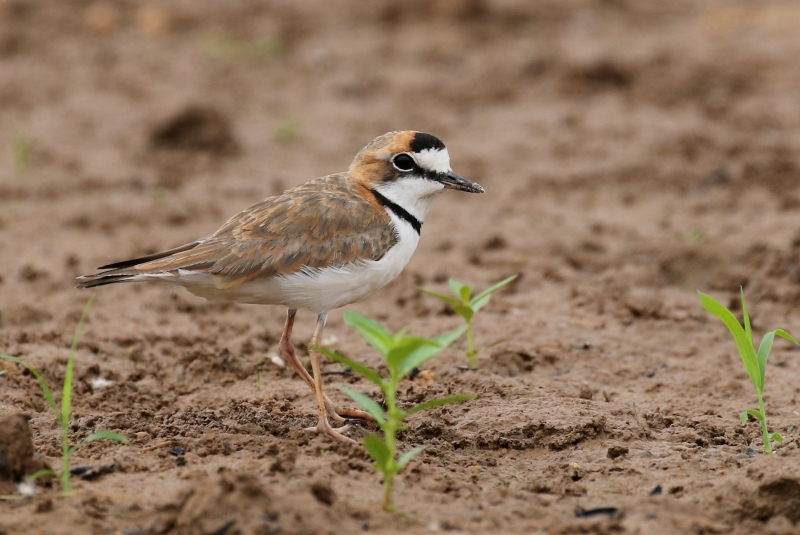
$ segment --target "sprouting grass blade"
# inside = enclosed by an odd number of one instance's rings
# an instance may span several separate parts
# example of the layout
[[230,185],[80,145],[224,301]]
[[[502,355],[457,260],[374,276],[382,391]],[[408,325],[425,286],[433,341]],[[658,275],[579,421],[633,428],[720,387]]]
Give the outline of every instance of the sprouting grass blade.
[[759,388],[763,391],[765,383],[766,364],[772,347],[775,335],[775,331],[771,331],[764,336],[760,344],[757,354],[757,359],[760,373],[759,374],[760,384]]
[[488,304],[491,298],[491,294],[487,294],[480,297],[472,299],[470,302],[470,307],[473,311],[473,313],[477,313],[480,310],[486,305]]
[[418,404],[407,411],[407,414],[410,415],[444,405],[456,403],[460,403],[476,399],[479,396],[475,394],[460,394],[462,395],[457,395],[434,399]]
[[[764,420],[764,416],[760,410],[752,409],[747,409],[743,414],[747,415],[752,416],[757,419],[757,420],[762,421]],[[746,423],[746,418],[745,421]]]
[[360,332],[365,339],[382,354],[386,354],[392,342],[392,336],[378,323],[365,316],[346,310],[344,313],[345,322]]
[[473,305],[477,301],[489,296],[501,288],[509,284],[519,276],[517,273],[491,286],[482,292],[475,296],[472,300]]
[[452,278],[451,277],[448,281],[449,287],[450,285],[451,290],[456,296],[461,297],[461,291],[464,286],[463,284],[456,280]]
[[67,363],[65,375],[61,405],[61,410],[62,426],[68,426],[70,421],[74,366],[74,359],[83,326],[97,294],[97,288],[92,293],[84,308],[81,317],[75,330]]
[[110,440],[128,444],[130,443],[128,438],[118,433],[111,431],[107,430],[103,430],[92,434],[87,437],[81,441],[81,445],[87,444],[94,441],[99,440]]
[[760,369],[753,345],[746,333],[734,315],[724,306],[712,297],[699,291],[698,293],[703,307],[708,311],[722,320],[729,329],[733,336],[747,372],[756,388],[760,394],[763,390],[763,383],[759,380],[760,374]]
[[48,476],[57,476],[56,472],[50,469],[44,469],[38,471],[31,475],[25,478],[27,481],[32,482],[41,477]]
[[69,425],[71,414],[71,405],[72,389],[74,360],[74,353],[69,356],[66,367],[61,404],[61,415],[62,427],[67,428]]
[[338,384],[337,387],[359,405],[368,413],[380,424],[385,423],[385,418],[383,410],[380,405],[368,396],[346,386]]
[[432,340],[420,337],[405,337],[404,339],[396,343],[396,345],[390,349],[386,356],[390,369],[401,369],[401,367],[408,359],[418,355],[438,354],[442,349],[438,343]]
[[310,348],[323,354],[332,360],[349,368],[373,383],[382,387],[384,382],[380,375],[370,368],[360,363],[341,354],[335,352],[327,348],[313,345]]
[[744,288],[740,286],[741,301],[743,317],[746,335],[750,342],[750,345],[754,347],[754,343],[752,334],[752,330],[748,312],[744,293],[743,289]]
[[421,287],[416,288],[426,294],[448,303],[453,306],[461,304],[460,301],[457,300],[448,296],[443,295]]
[[398,468],[401,470],[416,456],[426,449],[426,446],[418,446],[407,452],[400,457],[397,462]]
[[5,360],[19,364],[27,368],[34,376],[37,380],[41,388],[46,401],[53,411],[60,424],[61,420],[61,413],[55,400],[54,396],[42,374],[35,368],[20,358],[5,354],[0,354],[0,359]]
[[784,443],[784,437],[778,433],[776,432],[770,434],[770,440],[772,440],[779,443]]
[[420,346],[410,353],[400,362],[399,367],[400,376],[403,377],[412,371],[434,357],[454,342],[458,338],[462,335],[467,328],[465,325],[449,333],[440,336],[432,340],[433,344],[428,344]]
[[385,472],[389,467],[388,465],[391,459],[391,453],[385,442],[375,435],[369,434],[364,437],[365,446],[369,454],[376,462],[381,470]]
[[748,420],[748,415],[747,411],[745,411],[741,413],[740,412],[739,417],[742,424],[742,425],[746,425],[746,424]]

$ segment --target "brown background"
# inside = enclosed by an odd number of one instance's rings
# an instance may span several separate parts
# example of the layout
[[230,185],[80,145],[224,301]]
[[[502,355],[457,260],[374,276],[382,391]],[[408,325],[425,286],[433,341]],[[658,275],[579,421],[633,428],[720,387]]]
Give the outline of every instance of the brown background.
[[[347,167],[360,147],[389,129],[419,129],[440,136],[449,147],[454,171],[485,186],[485,196],[448,192],[438,200],[424,227],[421,245],[406,271],[384,290],[351,308],[398,328],[433,336],[460,323],[415,286],[444,290],[448,276],[483,287],[515,272],[522,277],[480,313],[478,341],[507,340],[481,355],[479,372],[459,372],[464,359],[452,350],[431,363],[436,383],[406,382],[400,395],[409,402],[455,392],[478,392],[480,400],[415,417],[401,447],[429,446],[397,483],[397,504],[408,516],[395,518],[379,511],[380,481],[362,447],[341,445],[301,431],[315,422],[312,393],[288,371],[271,363],[285,312],[279,308],[210,304],[177,289],[125,284],[101,289],[78,351],[74,439],[109,428],[131,437],[130,447],[102,441],[80,451],[75,465],[115,466],[115,472],[92,482],[75,479],[75,497],[55,500],[55,486],[30,499],[0,501],[0,533],[309,533],[462,531],[496,533],[795,533],[800,515],[800,452],[798,448],[798,353],[780,340],[768,365],[766,401],[772,427],[788,440],[767,458],[756,423],[740,426],[737,413],[755,405],[755,395],[727,330],[700,308],[695,291],[702,288],[734,307],[739,284],[746,288],[757,335],[780,326],[799,334],[800,172],[800,5],[795,2],[611,0],[275,1],[78,2],[3,0],[0,14],[0,350],[34,362],[54,386],[61,381],[73,331],[89,293],[73,289],[74,277],[105,263],[168,248],[211,233],[228,215],[283,189]],[[59,431],[33,379],[14,366],[0,363],[0,414],[29,413],[37,451],[59,462]],[[375,366],[380,360],[334,311],[327,332],[327,344]],[[294,337],[300,347],[312,332],[313,316],[301,313]],[[615,506],[618,514],[581,518],[578,511]],[[93,389],[97,377],[114,381],[111,387]],[[353,387],[369,391],[371,385],[350,377]]]

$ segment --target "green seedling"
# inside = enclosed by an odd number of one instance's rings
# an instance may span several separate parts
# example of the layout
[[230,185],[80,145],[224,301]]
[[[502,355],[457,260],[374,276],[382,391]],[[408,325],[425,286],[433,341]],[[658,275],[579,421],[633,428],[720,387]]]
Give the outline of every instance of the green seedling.
[[763,338],[757,351],[755,349],[750,321],[748,314],[744,293],[741,288],[741,298],[744,328],[727,308],[710,296],[698,291],[703,307],[722,320],[731,332],[733,336],[746,370],[755,387],[759,405],[759,409],[749,409],[739,415],[743,425],[747,424],[748,416],[752,416],[760,421],[766,453],[772,453],[772,441],[783,443],[785,439],[778,433],[769,433],[767,419],[763,397],[765,382],[766,364],[776,335],[784,338],[796,344],[799,344],[789,333],[781,329],[777,329],[767,333]]
[[314,347],[333,360],[349,368],[380,388],[385,400],[385,409],[370,397],[343,385],[337,385],[341,390],[373,417],[384,433],[383,439],[371,434],[365,437],[365,447],[377,465],[377,469],[384,474],[384,492],[383,509],[390,512],[396,512],[392,499],[393,480],[408,464],[413,458],[424,450],[424,446],[414,448],[397,458],[396,450],[397,433],[409,429],[403,423],[408,417],[423,411],[448,404],[463,402],[477,398],[472,393],[429,400],[404,410],[398,406],[397,391],[402,379],[446,348],[464,332],[466,326],[433,339],[406,335],[407,328],[393,335],[375,321],[350,311],[344,311],[345,322],[354,328],[384,357],[389,369],[389,376],[386,380],[375,370],[326,348]]
[[264,61],[279,57],[284,51],[283,45],[270,39],[252,40],[242,39],[228,35],[209,34],[204,37],[201,42],[202,47],[207,54],[214,56],[225,58],[261,61]]
[[26,173],[29,167],[31,154],[30,145],[28,141],[24,137],[17,135],[12,139],[12,150],[14,166],[16,173],[21,175]]
[[474,318],[478,311],[488,304],[493,293],[515,280],[519,275],[513,275],[499,282],[473,297],[474,286],[462,284],[454,279],[449,279],[449,285],[456,298],[437,293],[423,288],[418,288],[423,292],[451,305],[454,311],[466,321],[466,328],[467,350],[463,351],[469,360],[470,368],[475,369],[477,365],[477,358],[483,351],[501,342],[495,341],[479,349],[475,348],[473,337]]
[[100,431],[90,435],[76,445],[70,446],[69,435],[69,426],[71,417],[72,399],[72,390],[74,370],[74,357],[80,336],[80,332],[96,295],[96,290],[91,296],[84,309],[73,337],[71,348],[67,363],[60,408],[56,402],[55,397],[41,373],[34,367],[22,359],[4,354],[0,354],[0,359],[10,361],[26,367],[38,381],[47,402],[53,411],[62,431],[62,470],[60,474],[50,470],[42,470],[29,477],[30,481],[45,475],[56,475],[61,478],[63,495],[67,496],[71,494],[70,475],[70,466],[71,456],[84,445],[97,440],[108,440],[129,443],[128,439],[124,436],[114,432],[106,430]]
[[289,143],[295,140],[299,134],[299,125],[297,121],[291,120],[285,120],[278,124],[276,135],[278,141],[282,143]]

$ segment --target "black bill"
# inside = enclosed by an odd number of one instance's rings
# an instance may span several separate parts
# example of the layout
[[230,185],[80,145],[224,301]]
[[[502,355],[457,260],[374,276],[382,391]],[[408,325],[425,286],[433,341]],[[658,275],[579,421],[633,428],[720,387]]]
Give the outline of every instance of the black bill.
[[485,191],[483,187],[476,183],[459,176],[451,171],[450,171],[445,174],[438,175],[438,179],[445,187],[445,188],[474,193],[484,193]]

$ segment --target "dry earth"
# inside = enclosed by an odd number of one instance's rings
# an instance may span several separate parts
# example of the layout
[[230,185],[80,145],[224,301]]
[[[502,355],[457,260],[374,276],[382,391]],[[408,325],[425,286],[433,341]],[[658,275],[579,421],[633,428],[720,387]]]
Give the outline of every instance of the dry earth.
[[[480,356],[480,371],[458,371],[464,359],[452,350],[430,363],[436,383],[405,382],[401,398],[413,402],[449,392],[477,392],[479,400],[415,417],[401,446],[429,445],[398,482],[397,502],[405,517],[379,511],[380,481],[361,445],[347,446],[301,431],[314,423],[314,400],[301,381],[272,363],[285,312],[277,308],[215,304],[164,287],[125,285],[101,289],[77,354],[74,440],[104,428],[128,435],[131,445],[97,442],[80,451],[74,466],[113,467],[90,481],[75,477],[76,495],[61,500],[55,483],[24,499],[11,484],[0,501],[0,534],[106,534],[422,533],[451,530],[480,533],[791,534],[800,530],[799,353],[780,340],[769,363],[766,399],[772,427],[788,439],[766,457],[757,424],[740,425],[737,413],[755,404],[755,395],[725,327],[701,309],[695,291],[702,288],[734,307],[739,284],[747,290],[757,335],[779,326],[800,334],[800,157],[800,4],[787,1],[524,0],[250,1],[111,2],[2,0],[0,12],[0,351],[28,359],[55,385],[62,381],[71,337],[89,293],[74,290],[74,277],[109,262],[160,250],[209,234],[230,214],[297,183],[345,168],[360,147],[384,131],[409,128],[435,133],[449,145],[455,171],[486,186],[483,197],[447,192],[426,220],[420,248],[404,273],[384,290],[351,308],[398,328],[433,336],[458,325],[459,319],[415,288],[445,289],[448,276],[484,286],[516,272],[522,277],[485,308],[476,331],[480,341],[506,340]],[[19,367],[0,363],[0,415],[28,414],[35,450],[56,467],[60,459],[59,430],[33,378]],[[335,312],[326,331],[328,345],[375,366],[380,360]],[[301,348],[311,333],[313,316],[301,313],[294,339]],[[369,392],[370,384],[349,376],[347,383]],[[342,376],[326,376],[329,392]]]

